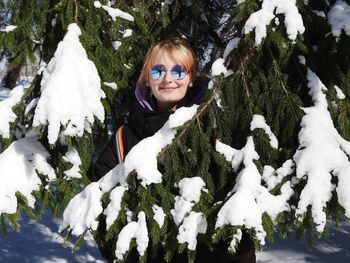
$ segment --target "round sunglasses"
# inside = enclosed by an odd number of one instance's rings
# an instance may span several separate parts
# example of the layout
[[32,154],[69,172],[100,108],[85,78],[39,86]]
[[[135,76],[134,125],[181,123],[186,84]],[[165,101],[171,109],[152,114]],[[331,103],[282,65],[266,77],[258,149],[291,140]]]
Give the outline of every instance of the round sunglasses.
[[[154,66],[153,66],[150,71],[151,78],[154,80],[162,80],[165,76],[167,72],[167,71],[166,67],[162,64],[158,64]],[[171,68],[170,72],[174,80],[180,80],[184,79],[187,73],[186,68],[181,65],[175,65]]]

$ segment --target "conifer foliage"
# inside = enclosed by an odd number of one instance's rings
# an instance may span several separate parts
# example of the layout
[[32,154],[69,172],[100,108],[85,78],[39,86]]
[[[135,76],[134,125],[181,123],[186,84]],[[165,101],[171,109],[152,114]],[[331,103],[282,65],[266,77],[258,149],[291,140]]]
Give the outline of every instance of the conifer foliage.
[[[59,215],[64,210],[61,232],[81,237],[90,230],[99,244],[107,247],[111,258],[122,260],[134,249],[143,261],[156,257],[161,249],[168,263],[177,253],[187,253],[190,262],[194,260],[198,241],[212,249],[219,242],[226,244],[227,252],[234,254],[244,232],[248,233],[259,248],[278,229],[284,237],[294,230],[301,236],[305,231],[309,237],[325,234],[329,218],[335,225],[341,220],[350,218],[350,159],[350,0],[301,1],[297,0],[181,1],[110,1],[70,0],[10,1],[3,5],[8,16],[0,31],[1,49],[9,49],[14,55],[13,62],[20,66],[27,57],[38,66],[38,73],[29,82],[20,77],[14,89],[5,86],[0,88],[0,211],[2,230],[8,225],[17,228],[22,209],[35,218],[48,207]],[[124,161],[97,182],[90,183],[87,177],[92,162],[107,141],[109,132],[126,121],[129,101],[147,50],[156,41],[171,36],[185,36],[197,54],[200,69],[207,72],[211,79],[206,97],[201,105],[177,110],[159,132],[135,145]]]

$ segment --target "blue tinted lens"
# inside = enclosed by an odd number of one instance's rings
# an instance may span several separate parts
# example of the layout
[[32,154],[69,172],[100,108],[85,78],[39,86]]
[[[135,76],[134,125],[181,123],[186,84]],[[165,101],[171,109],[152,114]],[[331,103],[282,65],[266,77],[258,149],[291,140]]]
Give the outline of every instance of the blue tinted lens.
[[187,73],[185,68],[181,65],[175,65],[171,70],[171,74],[174,79],[180,80],[184,78],[185,78],[186,74]]
[[158,64],[154,66],[151,70],[151,76],[153,80],[158,80],[163,79],[166,74],[166,70],[164,66],[165,65]]

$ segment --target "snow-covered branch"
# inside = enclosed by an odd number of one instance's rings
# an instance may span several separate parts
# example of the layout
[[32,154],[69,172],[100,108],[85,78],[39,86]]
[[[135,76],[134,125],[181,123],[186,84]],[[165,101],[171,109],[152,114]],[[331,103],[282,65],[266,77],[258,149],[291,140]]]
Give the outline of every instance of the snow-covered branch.
[[54,180],[56,177],[54,170],[47,161],[49,154],[34,135],[30,136],[14,141],[5,151],[0,154],[0,166],[1,170],[0,175],[1,180],[0,187],[0,213],[14,214],[17,210],[17,200],[16,193],[18,192],[26,198],[29,207],[34,208],[35,199],[32,193],[39,190],[42,183],[39,177],[39,174],[46,176],[49,181]]
[[[301,179],[306,178],[306,184],[301,193],[300,200],[296,211],[298,216],[302,216],[306,211],[310,204],[313,219],[317,226],[317,231],[322,232],[326,223],[326,215],[324,209],[331,198],[334,188],[336,188],[339,203],[343,206],[346,212],[346,216],[350,218],[350,193],[347,188],[350,184],[350,164],[349,160],[350,154],[350,142],[342,138],[334,126],[331,116],[327,108],[328,104],[324,93],[327,89],[315,73],[308,69],[307,77],[308,81],[309,93],[313,100],[315,106],[304,108],[305,115],[300,123],[302,128],[299,134],[299,148],[293,158],[296,164],[296,170],[297,178]],[[332,176],[338,177],[338,185],[332,185]]]
[[36,108],[33,122],[33,126],[48,125],[48,139],[50,144],[54,144],[57,140],[62,126],[63,126],[62,136],[82,136],[85,131],[91,132],[91,126],[96,116],[102,123],[104,119],[104,109],[100,100],[106,96],[101,88],[100,78],[93,62],[88,59],[86,52],[79,40],[81,33],[80,29],[75,23],[68,26],[68,31],[64,38],[59,44],[54,56],[48,64],[43,74],[43,78],[41,84],[41,95]]
[[304,34],[305,29],[302,18],[300,14],[296,5],[296,0],[286,0],[282,1],[278,0],[263,0],[262,6],[261,10],[254,13],[248,18],[243,29],[244,33],[247,34],[255,30],[255,40],[256,44],[260,44],[263,38],[267,35],[266,28],[277,15],[282,14],[285,16],[284,22],[285,20],[286,31],[289,39],[295,40],[298,34]]

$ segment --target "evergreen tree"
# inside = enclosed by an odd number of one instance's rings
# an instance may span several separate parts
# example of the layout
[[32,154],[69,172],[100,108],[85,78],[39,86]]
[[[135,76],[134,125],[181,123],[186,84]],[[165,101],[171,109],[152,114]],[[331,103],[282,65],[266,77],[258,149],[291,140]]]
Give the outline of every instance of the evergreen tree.
[[[277,227],[284,237],[295,228],[300,236],[305,232],[311,237],[325,233],[327,219],[332,219],[335,225],[344,217],[350,218],[350,196],[345,188],[350,183],[350,51],[350,19],[350,1],[242,0],[238,1],[125,1],[51,0],[33,1],[8,1],[9,23],[18,27],[1,33],[1,49],[8,48],[15,54],[15,60],[20,66],[24,58],[29,57],[42,68],[30,84],[15,87],[0,103],[0,112],[6,117],[0,124],[0,173],[1,179],[0,208],[2,228],[8,223],[16,229],[22,209],[35,218],[48,207],[58,214],[66,207],[62,229],[82,238],[86,231],[92,231],[98,242],[111,244],[110,255],[122,260],[134,246],[139,251],[142,261],[152,257],[160,247],[164,250],[166,261],[171,261],[175,253],[188,252],[190,262],[194,259],[197,240],[206,244],[210,250],[219,242],[224,241],[230,253],[234,253],[244,232],[248,232],[258,247],[265,245],[265,237],[271,239]],[[202,71],[210,71],[212,78],[206,98],[200,107],[176,112],[171,122],[161,130],[176,137],[160,146],[162,151],[138,152],[137,145],[124,161],[98,182],[89,184],[87,177],[92,160],[107,140],[109,132],[123,123],[127,115],[129,102],[147,50],[156,41],[171,36],[185,36],[196,52]],[[139,143],[152,150],[160,134]],[[179,115],[186,115],[188,123],[174,124]],[[108,231],[104,232],[97,224],[106,220]],[[74,111],[77,104],[77,116],[65,112],[65,106]],[[21,175],[11,181],[7,178],[12,174]],[[19,166],[9,162],[14,155]],[[147,155],[147,163],[137,161]],[[32,187],[22,187],[21,179]],[[148,168],[148,163],[155,163],[157,167]],[[73,97],[76,103],[68,104]]]

